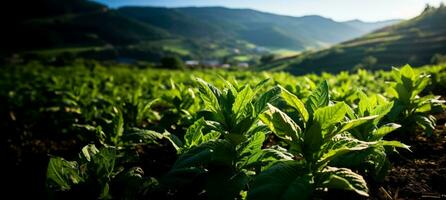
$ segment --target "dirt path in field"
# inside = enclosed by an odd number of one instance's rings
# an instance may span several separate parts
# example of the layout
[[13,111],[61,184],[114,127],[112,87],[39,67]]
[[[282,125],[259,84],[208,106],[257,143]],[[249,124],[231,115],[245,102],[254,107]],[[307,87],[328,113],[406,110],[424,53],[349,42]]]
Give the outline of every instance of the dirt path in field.
[[411,146],[412,152],[403,152],[399,155],[391,158],[393,165],[392,169],[389,174],[385,179],[385,181],[375,188],[372,194],[372,199],[392,199],[396,200],[403,199],[446,199],[446,123],[446,113],[436,116],[438,120],[434,136],[428,137],[419,134],[414,138],[408,139],[404,142]]

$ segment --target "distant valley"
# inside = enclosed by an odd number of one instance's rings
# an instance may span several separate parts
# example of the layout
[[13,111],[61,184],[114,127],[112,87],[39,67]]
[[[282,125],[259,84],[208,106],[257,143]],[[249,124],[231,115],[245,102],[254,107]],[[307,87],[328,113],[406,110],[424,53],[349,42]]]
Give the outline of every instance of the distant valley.
[[[399,22],[399,19],[373,23],[358,21],[337,22],[320,16],[310,16],[296,17],[284,16],[247,9],[230,9],[222,7],[198,7],[176,8],[140,7],[124,7],[116,9],[111,9],[98,3],[82,0],[67,0],[62,4],[55,0],[39,0],[31,3],[22,0],[14,3],[9,10],[19,10],[16,14],[11,14],[14,19],[2,40],[3,46],[0,52],[5,55],[18,54],[34,57],[52,57],[56,56],[88,58],[102,60],[113,59],[155,62],[167,55],[179,56],[184,60],[218,60],[223,63],[234,63],[243,62],[258,63],[262,55],[273,53],[281,54],[285,52],[284,57],[306,50],[325,48],[334,44],[352,39],[381,28]],[[26,2],[31,6],[25,8],[20,6]]]
[[407,64],[414,66],[420,66],[428,64],[434,64],[446,61],[446,7],[443,5],[437,8],[431,7],[427,7],[424,12],[417,17],[391,26],[386,27],[352,40],[341,43],[330,48],[317,51],[309,51],[294,57],[290,58],[273,61],[258,68],[260,70],[282,70],[297,74],[328,72],[338,72],[342,70],[349,70],[363,68],[371,70],[384,69],[389,69],[393,66],[401,66]]

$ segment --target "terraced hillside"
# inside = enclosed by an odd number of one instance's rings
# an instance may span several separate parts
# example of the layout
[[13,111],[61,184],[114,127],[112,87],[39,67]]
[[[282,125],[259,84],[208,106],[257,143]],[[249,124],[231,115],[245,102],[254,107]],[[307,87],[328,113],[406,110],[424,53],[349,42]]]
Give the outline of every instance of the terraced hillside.
[[298,74],[309,72],[336,72],[342,70],[349,70],[357,68],[377,69],[381,69],[408,64],[418,66],[435,62],[434,55],[446,55],[446,6],[441,6],[438,8],[427,7],[423,13],[416,18],[402,22],[396,25],[387,27],[353,40],[348,41],[324,50],[313,52],[307,52],[295,57],[281,60],[277,60],[261,67],[260,69],[264,69],[283,70]]

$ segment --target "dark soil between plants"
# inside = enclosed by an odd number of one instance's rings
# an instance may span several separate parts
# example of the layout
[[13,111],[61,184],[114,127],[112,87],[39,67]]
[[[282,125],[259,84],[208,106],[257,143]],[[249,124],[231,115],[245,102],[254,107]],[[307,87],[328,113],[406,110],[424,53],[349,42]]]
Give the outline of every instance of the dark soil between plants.
[[394,165],[388,175],[383,182],[376,186],[372,186],[371,199],[391,199],[395,200],[404,199],[446,199],[446,112],[436,116],[437,120],[437,125],[434,136],[428,137],[422,134],[418,130],[415,137],[408,136],[400,139],[406,144],[411,146],[412,152],[408,152],[400,151],[400,154],[389,158]]

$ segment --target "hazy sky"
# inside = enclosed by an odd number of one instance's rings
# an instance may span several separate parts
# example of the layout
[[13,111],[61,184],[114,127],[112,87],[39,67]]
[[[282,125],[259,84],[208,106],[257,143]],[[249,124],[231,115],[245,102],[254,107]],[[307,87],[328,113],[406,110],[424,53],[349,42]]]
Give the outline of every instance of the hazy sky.
[[427,3],[433,5],[437,5],[441,2],[445,2],[446,0],[96,0],[112,7],[117,7],[127,5],[140,5],[170,7],[199,6],[222,6],[232,8],[249,8],[269,12],[293,16],[312,15],[319,15],[341,21],[355,19],[360,19],[366,21],[374,21],[390,19],[407,19],[415,16],[419,14]]

